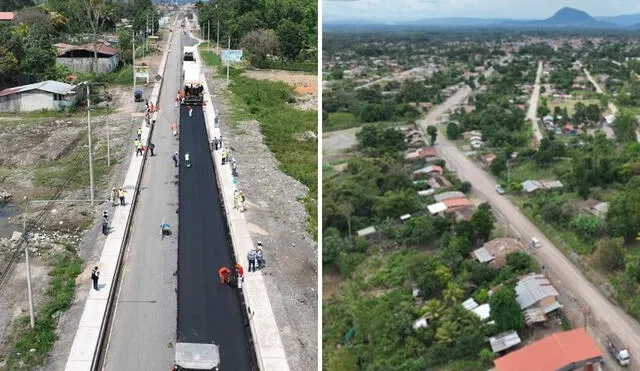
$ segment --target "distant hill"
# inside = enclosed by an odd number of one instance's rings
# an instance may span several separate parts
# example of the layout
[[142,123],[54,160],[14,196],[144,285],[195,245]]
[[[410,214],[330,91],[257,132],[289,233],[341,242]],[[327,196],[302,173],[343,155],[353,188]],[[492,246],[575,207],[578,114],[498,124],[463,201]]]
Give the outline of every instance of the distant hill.
[[616,16],[600,17],[595,17],[596,20],[612,23],[616,25],[625,26],[632,26],[640,24],[640,13],[635,14],[623,15]]
[[472,27],[495,28],[514,28],[518,29],[525,28],[562,28],[585,29],[629,29],[640,30],[640,14],[635,14],[606,17],[594,17],[579,9],[564,7],[559,10],[552,16],[546,19],[536,20],[525,20],[461,17],[433,18],[402,22],[364,21],[323,21],[327,29],[338,28],[345,29],[350,25],[362,27],[446,27]]

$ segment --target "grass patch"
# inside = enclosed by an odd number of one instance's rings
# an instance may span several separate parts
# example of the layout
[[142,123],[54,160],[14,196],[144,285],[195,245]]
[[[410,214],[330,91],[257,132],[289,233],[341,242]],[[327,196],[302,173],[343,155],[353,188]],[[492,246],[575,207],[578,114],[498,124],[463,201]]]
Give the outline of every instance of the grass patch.
[[76,277],[81,273],[81,260],[70,250],[57,257],[50,273],[51,281],[46,293],[46,297],[43,307],[37,312],[35,320],[35,328],[31,329],[29,323],[29,316],[19,318],[9,337],[12,350],[5,360],[7,370],[32,370],[43,364],[48,353],[53,347],[56,337],[55,332],[57,327],[59,314],[68,309],[74,297]]
[[591,99],[575,100],[576,99],[565,102],[548,102],[548,106],[552,113],[555,107],[560,107],[561,109],[566,108],[569,115],[572,116],[575,114],[575,106],[578,102],[582,102],[586,107],[590,104],[599,104],[599,100]]
[[205,64],[205,65],[212,66],[219,66],[222,64],[220,56],[219,56],[215,53],[207,49],[210,49],[205,45],[207,44],[201,44],[199,48],[200,52],[200,54]]
[[[52,188],[59,187],[69,177],[73,176],[67,188],[87,188],[89,176],[88,162],[81,162],[86,158],[87,149],[83,144],[86,140],[86,131],[82,131],[78,136],[73,143],[73,150],[61,158],[38,167],[34,172],[34,180],[37,185]],[[100,146],[96,145],[97,142],[94,137],[93,168],[94,178],[99,185],[101,179],[107,174],[109,170],[106,164],[106,146]],[[117,161],[112,158],[111,167],[117,165]]]
[[[525,160],[519,163],[515,166],[511,165],[511,183],[521,183],[527,180],[552,180],[557,179],[559,175],[569,171],[571,164],[571,159],[561,160],[563,159],[558,159],[551,167],[539,167],[533,160]],[[502,184],[507,184],[507,173],[506,171],[501,174],[500,180]]]
[[317,141],[308,139],[304,140],[299,137],[306,132],[317,133],[317,111],[300,111],[287,104],[295,99],[293,89],[284,83],[278,82],[256,80],[240,75],[240,71],[233,69],[233,80],[231,89],[234,94],[234,119],[240,116],[258,120],[267,145],[281,164],[280,169],[287,174],[298,180],[309,188],[309,193],[303,202],[309,213],[308,230],[317,239],[317,173]]
[[[104,83],[117,85],[132,86],[133,84],[133,67],[129,65],[124,65],[117,68],[113,71],[108,73],[100,73],[80,72],[76,73],[77,77],[77,81],[88,81]],[[149,71],[151,76],[155,73],[153,71]]]

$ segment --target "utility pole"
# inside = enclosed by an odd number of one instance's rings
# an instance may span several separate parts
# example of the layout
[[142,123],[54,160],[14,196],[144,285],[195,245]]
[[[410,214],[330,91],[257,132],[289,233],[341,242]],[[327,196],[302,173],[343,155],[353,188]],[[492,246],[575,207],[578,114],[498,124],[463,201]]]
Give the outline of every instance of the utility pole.
[[132,39],[133,53],[133,61],[132,59],[133,67],[133,87],[134,93],[135,95],[136,85],[136,79],[135,60],[135,32]]
[[208,21],[207,26],[207,47],[210,51],[210,21]]
[[107,166],[110,167],[110,141],[109,124],[110,108],[111,108],[110,104],[108,104],[107,109],[106,125],[107,133]]
[[25,246],[25,256],[27,271],[27,279],[28,299],[30,319],[30,325],[31,329],[35,329],[35,322],[32,291],[31,280],[30,262],[29,259],[28,243],[27,236],[26,222],[28,214],[28,208],[29,202],[27,197],[25,195],[24,200],[26,201],[25,210],[25,214],[23,218],[23,231]]
[[88,135],[89,157],[88,155],[89,163],[90,190],[90,196],[91,206],[94,207],[94,180],[93,176],[92,155],[92,150],[91,127],[91,114],[90,91],[90,84],[91,83],[87,82],[87,106],[88,124],[87,122],[88,128]]
[[[230,66],[230,61],[227,55],[227,70],[226,83],[227,87],[229,86],[229,82]],[[229,35],[228,42],[228,50],[230,50],[230,37]]]

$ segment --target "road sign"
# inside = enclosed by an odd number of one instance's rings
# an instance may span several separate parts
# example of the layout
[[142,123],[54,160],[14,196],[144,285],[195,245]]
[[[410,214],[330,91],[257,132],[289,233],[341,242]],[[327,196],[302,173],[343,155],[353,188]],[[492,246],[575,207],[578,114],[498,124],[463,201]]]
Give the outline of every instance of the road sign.
[[225,50],[223,51],[222,52],[222,61],[227,62],[240,62],[243,54],[243,50]]

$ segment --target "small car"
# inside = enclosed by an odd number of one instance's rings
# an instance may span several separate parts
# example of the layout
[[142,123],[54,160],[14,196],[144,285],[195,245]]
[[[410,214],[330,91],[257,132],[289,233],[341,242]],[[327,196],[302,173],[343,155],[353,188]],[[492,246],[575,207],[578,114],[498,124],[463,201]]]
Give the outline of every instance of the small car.
[[495,188],[497,193],[501,194],[501,195],[506,193],[506,192],[502,186],[498,185],[496,185]]

